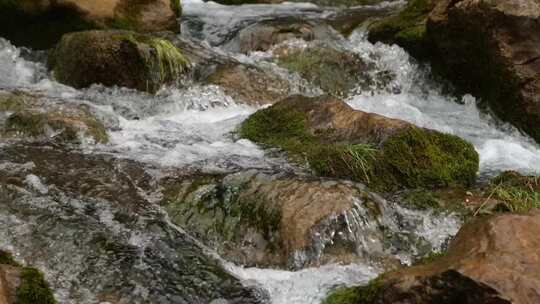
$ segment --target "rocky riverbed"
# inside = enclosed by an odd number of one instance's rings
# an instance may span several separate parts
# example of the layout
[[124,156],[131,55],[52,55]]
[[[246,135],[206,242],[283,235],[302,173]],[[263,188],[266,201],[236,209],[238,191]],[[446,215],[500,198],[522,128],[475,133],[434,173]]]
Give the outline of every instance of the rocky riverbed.
[[[0,1],[0,303],[109,303],[270,304],[459,303],[536,303],[540,297],[540,285],[535,263],[538,259],[538,210],[540,206],[540,146],[537,141],[538,75],[535,47],[540,6],[533,0],[512,5],[497,1],[338,1],[182,1]],[[470,47],[481,39],[478,49]]]

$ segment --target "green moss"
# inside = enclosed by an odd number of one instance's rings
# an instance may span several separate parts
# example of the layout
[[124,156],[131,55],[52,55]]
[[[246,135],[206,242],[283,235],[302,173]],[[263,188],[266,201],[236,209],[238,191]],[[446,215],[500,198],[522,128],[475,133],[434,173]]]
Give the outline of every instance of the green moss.
[[174,12],[175,13],[177,17],[181,17],[182,13],[182,9],[181,0],[170,0],[171,7]]
[[474,182],[479,166],[479,157],[473,146],[469,143],[456,136],[428,130],[412,127],[393,135],[384,142],[381,151],[385,170],[400,184],[412,188],[449,186],[459,184],[469,185]]
[[246,120],[239,129],[240,136],[262,144],[278,147],[288,152],[292,160],[302,163],[307,161],[316,174],[323,176],[347,178],[363,182],[378,190],[388,190],[403,186],[411,188],[448,186],[458,184],[471,184],[475,179],[479,161],[478,155],[471,144],[455,136],[413,127],[401,131],[388,138],[379,149],[369,145],[362,144],[332,143],[326,140],[332,136],[314,136],[307,131],[307,118],[304,113],[292,109],[285,104],[278,104],[271,107],[258,111]]
[[184,71],[188,68],[190,63],[178,48],[169,41],[164,39],[151,37],[129,33],[125,33],[127,34],[115,35],[115,39],[123,40],[136,45],[142,44],[148,46],[152,51],[142,53],[144,58],[145,64],[150,72],[154,76],[157,83],[161,83],[178,80]]
[[500,211],[509,212],[526,212],[535,208],[540,208],[540,176],[524,176],[512,171],[504,172],[492,180],[488,188],[488,192],[492,198],[499,200],[503,202],[503,209],[499,208]]
[[42,273],[38,270],[34,268],[27,267],[22,270],[21,275],[21,282],[20,286],[16,289],[16,304],[55,304],[56,302],[52,292],[44,278]]
[[366,286],[355,287],[341,288],[334,291],[330,293],[328,297],[321,304],[369,304],[374,303],[380,295],[381,290],[384,286],[383,282],[383,278],[384,277],[380,276],[375,279],[371,280]]
[[414,208],[421,210],[436,209],[440,207],[439,201],[437,197],[431,191],[423,189],[416,189],[406,194],[403,200],[405,204]]
[[40,136],[44,134],[46,130],[47,120],[47,115],[40,113],[22,112],[18,112],[9,116],[6,122],[6,128],[8,132],[17,132],[27,136],[36,137]]
[[373,42],[379,41],[390,44],[395,43],[405,48],[415,56],[422,58],[427,57],[426,38],[426,25],[427,17],[436,4],[436,1],[430,0],[411,0],[399,14],[385,18],[375,23],[370,27],[369,40]]
[[4,265],[8,265],[18,267],[21,265],[15,261],[11,253],[1,250],[0,251],[0,264]]
[[0,111],[20,111],[24,109],[25,105],[23,98],[23,97],[18,95],[14,93],[9,93],[5,94],[0,94]]

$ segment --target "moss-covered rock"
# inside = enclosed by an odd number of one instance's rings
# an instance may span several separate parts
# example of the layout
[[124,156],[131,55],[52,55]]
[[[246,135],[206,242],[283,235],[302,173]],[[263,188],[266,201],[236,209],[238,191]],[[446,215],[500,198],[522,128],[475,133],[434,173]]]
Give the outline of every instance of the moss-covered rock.
[[1,303],[32,304],[55,304],[57,303],[51,290],[43,275],[38,269],[31,267],[24,267],[15,261],[10,253],[0,250],[0,300],[5,301]]
[[297,96],[283,101],[269,108],[258,111],[245,121],[239,129],[240,136],[262,144],[278,147],[288,152],[292,159],[302,163],[306,161],[318,175],[353,179],[361,181],[379,189],[392,189],[398,187],[442,187],[455,184],[469,184],[474,181],[479,164],[478,155],[471,144],[455,136],[416,127],[404,122],[354,110],[342,102],[331,98],[306,98]]
[[167,40],[139,34],[127,31],[88,31],[68,34],[63,37],[59,44],[50,54],[48,64],[55,78],[60,82],[77,88],[81,88],[100,83],[107,86],[117,85],[149,92],[155,92],[161,85],[179,80],[182,75],[188,67],[189,63],[182,54],[180,50]]
[[107,1],[103,0],[85,1],[67,0],[63,1],[29,0],[16,1],[8,0],[0,0],[0,36],[5,37],[17,46],[25,46],[37,49],[47,49],[53,46],[65,33],[94,29],[127,29],[142,32],[154,32],[168,30],[179,31],[179,26],[176,19],[181,15],[181,7],[180,0],[117,0]]
[[58,140],[62,142],[78,142],[83,138],[88,138],[97,143],[106,143],[109,139],[105,128],[101,122],[92,114],[88,106],[69,103],[55,102],[57,103],[50,102],[44,98],[31,95],[21,92],[10,92],[0,91],[0,112],[7,112],[8,116],[0,130],[0,138],[7,139],[51,139]]
[[247,171],[225,176],[204,176],[172,178],[164,183],[164,197],[162,204],[170,216],[173,222],[185,228],[209,246],[215,248],[225,259],[244,265],[264,267],[285,267],[294,269],[322,264],[339,262],[348,263],[360,258],[349,241],[348,246],[342,246],[346,239],[347,229],[343,219],[333,221],[332,231],[339,231],[323,240],[316,240],[317,231],[325,231],[325,221],[353,208],[355,202],[362,204],[369,202],[368,195],[353,184],[291,175],[277,174],[273,175],[254,171]]
[[410,0],[404,9],[397,14],[375,22],[370,26],[368,39],[372,42],[380,41],[389,44],[397,44],[405,48],[415,56],[420,58],[424,58],[428,55],[429,49],[426,34],[426,25],[429,14],[437,2],[433,0]]
[[297,73],[304,78],[327,93],[339,97],[346,97],[355,89],[359,87],[366,87],[374,83],[374,80],[369,73],[370,69],[369,65],[357,54],[335,48],[327,45],[314,44],[304,48],[291,48],[279,49],[274,52],[278,64],[283,67]]
[[524,176],[516,172],[511,171],[507,171],[492,179],[486,191],[486,195],[501,202],[496,210],[508,212],[526,212],[532,209],[540,209],[540,176]]
[[321,304],[368,304],[375,303],[375,300],[382,287],[383,289],[383,283],[382,276],[374,279],[369,282],[365,286],[355,287],[346,287],[340,288],[331,292],[328,296]]

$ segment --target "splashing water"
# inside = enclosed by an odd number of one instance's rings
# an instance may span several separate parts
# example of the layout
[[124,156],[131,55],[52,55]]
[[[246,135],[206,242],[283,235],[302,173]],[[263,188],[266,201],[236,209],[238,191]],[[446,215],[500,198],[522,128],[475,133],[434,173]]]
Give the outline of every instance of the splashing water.
[[[241,122],[258,108],[237,103],[217,86],[193,86],[189,88],[163,88],[156,96],[123,88],[107,88],[97,85],[80,91],[58,83],[50,78],[43,63],[29,61],[21,58],[21,50],[0,38],[0,89],[21,89],[92,106],[109,129],[110,144],[83,147],[87,153],[103,153],[164,167],[191,168],[211,172],[232,172],[251,168],[281,170],[289,170],[288,163],[280,157],[271,157],[261,148],[249,141],[236,138],[233,132]],[[23,180],[32,193],[21,192],[21,204],[13,207],[17,212],[0,211],[0,221],[7,229],[0,232],[0,245],[15,252],[29,252],[22,259],[43,253],[55,259],[45,261],[36,257],[36,265],[44,270],[55,288],[60,303],[99,303],[94,291],[84,287],[73,293],[73,286],[94,286],[107,290],[99,278],[104,270],[111,285],[134,289],[133,296],[149,299],[153,292],[172,302],[165,288],[174,288],[175,274],[165,267],[180,261],[174,250],[184,242],[182,234],[163,218],[158,207],[152,204],[142,209],[139,218],[130,223],[118,223],[114,216],[120,207],[99,199],[90,202],[101,210],[87,210],[90,201],[81,198],[66,198],[63,193],[44,184],[38,175],[28,173]],[[346,101],[354,108],[406,120],[420,126],[455,134],[472,142],[480,155],[480,174],[489,175],[509,169],[527,173],[540,172],[540,146],[514,129],[478,109],[476,98],[468,95],[458,98],[445,95],[436,83],[429,79],[429,71],[415,63],[404,50],[396,46],[368,43],[364,29],[359,29],[347,40],[339,41],[342,47],[358,53],[367,61],[373,62],[377,68],[374,72],[389,71],[396,77],[384,88],[359,91]],[[375,219],[368,216],[364,207],[357,206],[352,210],[328,220],[330,225],[340,217],[347,221],[348,236],[358,247],[358,253],[367,257],[381,253],[390,254],[408,265],[423,249],[411,245],[411,239],[419,240],[431,249],[438,249],[457,231],[461,223],[455,217],[382,204],[382,217]],[[330,289],[340,285],[363,284],[384,270],[369,261],[363,264],[329,265],[295,272],[269,269],[245,268],[227,263],[223,266],[244,281],[245,285],[261,286],[267,290],[274,304],[296,304],[319,303]],[[301,16],[307,19],[319,20],[329,17],[334,11],[309,4],[255,5],[227,7],[211,2],[188,0],[184,2],[183,34],[215,47],[227,41],[240,29],[262,19],[287,16]],[[121,249],[120,257],[103,257],[91,245],[96,236],[105,236]],[[268,54],[255,53],[249,55],[227,54],[241,61],[268,67]],[[0,164],[0,171],[32,171],[33,163],[20,164],[5,162]],[[145,286],[144,273],[150,269],[165,277],[156,279],[165,286]],[[305,87],[300,91],[315,94],[321,92],[276,68],[283,77]],[[115,264],[125,258],[140,261],[134,269]],[[84,268],[84,261],[90,259],[107,266],[99,269]],[[319,231],[319,250],[323,250],[329,238]],[[52,243],[66,251],[54,253],[51,246],[41,249],[38,245]],[[80,239],[81,247],[74,246],[66,237]],[[391,233],[381,236],[381,226]],[[123,273],[122,279],[113,279],[119,273]],[[95,230],[88,236],[88,226]],[[70,227],[71,231],[61,232],[65,227]]]

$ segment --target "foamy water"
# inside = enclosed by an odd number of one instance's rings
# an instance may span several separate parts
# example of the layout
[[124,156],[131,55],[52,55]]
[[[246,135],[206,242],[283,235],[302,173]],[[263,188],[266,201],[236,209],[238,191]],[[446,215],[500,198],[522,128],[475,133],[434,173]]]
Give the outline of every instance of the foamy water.
[[[285,170],[287,163],[283,158],[268,156],[262,148],[247,140],[237,138],[234,132],[238,125],[258,108],[240,104],[215,86],[193,86],[189,88],[164,88],[155,96],[123,88],[105,88],[98,85],[80,91],[60,84],[49,78],[43,63],[35,63],[22,58],[19,50],[0,38],[0,88],[26,90],[90,105],[109,128],[110,144],[82,147],[89,152],[105,153],[159,165],[183,168],[194,168],[212,172],[230,172],[251,168],[269,168]],[[458,135],[472,142],[480,155],[480,174],[492,175],[502,170],[515,170],[525,173],[540,172],[540,146],[511,126],[505,124],[478,110],[475,97],[467,95],[456,99],[442,93],[441,89],[428,78],[426,70],[421,68],[399,47],[367,43],[364,31],[359,30],[347,41],[343,41],[343,46],[362,55],[367,60],[374,61],[379,70],[391,71],[396,77],[386,88],[359,92],[346,101],[354,108],[406,120],[418,125]],[[330,289],[340,285],[363,284],[382,271],[373,265],[330,265],[293,272],[280,270],[249,268],[227,264],[227,268],[249,285],[259,285],[267,290],[274,304],[306,304],[319,303]],[[185,0],[184,35],[215,46],[229,39],[232,31],[261,19],[276,16],[305,16],[309,18],[325,18],[332,10],[319,8],[311,4],[253,5],[232,8],[196,0]],[[416,233],[435,246],[441,246],[448,237],[456,233],[460,223],[452,217],[437,218],[430,214],[400,208],[387,211],[393,216],[382,219],[388,227],[397,231],[401,229],[394,217],[400,216],[409,220]],[[268,54],[257,53],[249,55],[230,54],[239,60],[268,67]],[[2,221],[12,226],[21,236],[30,237],[26,230],[29,225],[5,213]],[[37,176],[29,175],[24,182],[31,188],[44,195],[49,189],[42,184]],[[393,253],[404,262],[410,262],[412,253],[397,250]],[[96,222],[111,223],[110,214],[102,212]],[[301,85],[305,85],[294,76],[281,71],[283,77]],[[302,91],[317,94],[318,89],[305,87]],[[61,291],[68,294],[69,286]],[[3,245],[12,246],[5,241]]]

